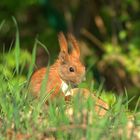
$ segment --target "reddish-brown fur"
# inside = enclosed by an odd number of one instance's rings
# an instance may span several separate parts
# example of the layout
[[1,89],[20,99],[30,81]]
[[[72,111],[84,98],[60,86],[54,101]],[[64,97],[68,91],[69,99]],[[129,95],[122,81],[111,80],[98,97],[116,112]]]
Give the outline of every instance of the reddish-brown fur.
[[[46,88],[47,93],[50,93],[53,89],[53,94],[51,96],[52,98],[58,94],[60,90],[60,88],[62,81],[59,76],[57,70],[57,65],[59,64],[55,63],[54,65],[50,67],[47,81]],[[40,69],[34,73],[31,79],[30,85],[30,89],[33,95],[38,96],[38,95],[40,91],[42,82],[46,75],[47,68],[42,68]]]
[[[67,83],[77,84],[81,82],[83,77],[84,77],[85,72],[85,68],[81,63],[79,59],[80,53],[80,51],[77,43],[75,38],[70,34],[68,36],[68,40],[71,42],[72,46],[73,44],[71,53],[68,53],[68,47],[66,39],[62,32],[60,33],[58,37],[59,42],[60,46],[60,51],[59,56],[55,63],[51,66],[48,72],[48,78],[46,86],[46,92],[48,93],[53,90],[53,93],[51,94],[51,98],[55,97],[60,91],[61,93],[61,87],[62,81],[66,82]],[[47,68],[42,68],[35,72],[31,78],[30,85],[30,90],[33,95],[38,96],[39,93],[41,88],[42,82],[45,77]],[[68,69],[71,65],[72,66],[75,68],[75,72],[71,73],[68,70]]]

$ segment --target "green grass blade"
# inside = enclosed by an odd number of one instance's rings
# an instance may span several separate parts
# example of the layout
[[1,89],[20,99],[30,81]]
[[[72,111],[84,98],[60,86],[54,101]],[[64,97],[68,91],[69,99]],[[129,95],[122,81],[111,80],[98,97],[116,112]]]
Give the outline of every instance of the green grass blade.
[[140,97],[139,97],[136,104],[134,111],[134,113],[135,115],[137,111],[140,103]]
[[[37,39],[37,44],[44,48],[47,53],[48,53],[48,57],[49,59],[47,67],[45,76],[43,81],[42,81],[40,93],[41,97],[40,95],[41,98],[40,98],[43,102],[42,98],[43,100],[45,96],[46,98],[46,85],[48,81],[48,77],[50,66],[50,55],[48,50],[47,47],[38,40]],[[51,95],[48,93],[47,93],[47,94]],[[47,95],[47,97],[46,100],[48,97]]]
[[14,45],[15,49],[15,54],[16,68],[16,73],[19,74],[19,67],[20,53],[20,42],[19,35],[18,26],[15,18],[14,17],[12,18],[15,24],[16,28],[16,33],[15,46]]
[[36,51],[37,45],[37,41],[35,39],[34,47],[32,53],[32,60],[29,68],[28,77],[27,75],[28,82],[33,72],[34,67],[36,59]]
[[50,65],[50,55],[49,51],[45,45],[38,40],[36,40],[39,45],[44,48],[48,55],[48,60],[49,58],[48,65],[49,67]]

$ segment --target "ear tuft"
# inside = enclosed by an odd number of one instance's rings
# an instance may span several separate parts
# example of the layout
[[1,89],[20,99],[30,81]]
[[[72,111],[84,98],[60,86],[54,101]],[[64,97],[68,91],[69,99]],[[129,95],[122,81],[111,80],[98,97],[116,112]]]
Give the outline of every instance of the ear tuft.
[[72,48],[71,55],[78,58],[80,57],[80,51],[79,46],[75,38],[72,34],[69,33],[68,35],[68,39],[72,45]]
[[60,32],[58,35],[58,39],[60,47],[60,51],[63,51],[68,52],[67,42],[65,37],[63,33],[64,32]]

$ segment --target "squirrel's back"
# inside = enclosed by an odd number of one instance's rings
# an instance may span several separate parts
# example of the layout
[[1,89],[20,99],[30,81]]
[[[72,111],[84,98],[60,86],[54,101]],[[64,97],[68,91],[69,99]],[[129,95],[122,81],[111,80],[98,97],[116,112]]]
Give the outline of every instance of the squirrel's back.
[[55,96],[59,93],[61,86],[62,81],[61,80],[55,68],[51,67],[47,70],[47,68],[42,68],[38,70],[32,75],[30,83],[30,92],[35,96],[39,96],[40,90],[41,90],[41,86],[45,77],[47,77],[46,82],[47,82],[46,85],[45,89],[47,93],[51,93],[49,92],[53,91],[53,95],[52,93],[51,98]]

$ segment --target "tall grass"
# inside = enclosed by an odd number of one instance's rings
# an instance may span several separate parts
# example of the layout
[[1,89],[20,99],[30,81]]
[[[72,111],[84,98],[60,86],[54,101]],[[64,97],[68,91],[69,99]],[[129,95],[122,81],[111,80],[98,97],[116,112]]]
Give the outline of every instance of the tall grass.
[[[35,140],[48,138],[49,139],[53,138],[56,139],[65,139],[78,140],[82,139],[95,140],[104,140],[121,139],[125,140],[130,139],[136,139],[140,136],[135,134],[137,132],[135,128],[139,129],[140,121],[139,122],[140,113],[138,113],[138,102],[134,112],[128,112],[128,105],[129,101],[127,99],[124,104],[124,100],[122,97],[116,98],[105,116],[101,117],[96,114],[94,101],[90,98],[86,100],[83,99],[81,95],[77,94],[70,103],[66,103],[63,98],[58,98],[52,102],[49,102],[49,106],[46,105],[45,102],[48,98],[44,91],[45,91],[44,85],[46,84],[48,71],[47,70],[45,81],[42,85],[42,95],[41,99],[34,99],[28,90],[28,86],[30,78],[33,72],[35,62],[36,50],[38,44],[42,45],[39,41],[35,41],[34,47],[32,55],[32,59],[27,75],[27,80],[21,82],[18,78],[14,84],[12,81],[13,78],[21,73],[22,68],[19,63],[20,57],[20,49],[19,34],[16,21],[13,19],[15,23],[16,27],[16,37],[14,49],[15,53],[15,59],[16,65],[15,72],[13,72],[13,77],[9,78],[5,77],[3,73],[0,76],[0,84],[1,82],[0,91],[0,139],[17,139],[19,133],[23,139],[28,139]],[[101,95],[102,93],[106,94],[106,98],[109,93],[104,91],[100,89],[95,89],[98,95]],[[91,83],[91,89],[88,90],[93,90]],[[130,123],[132,123],[130,127]]]

